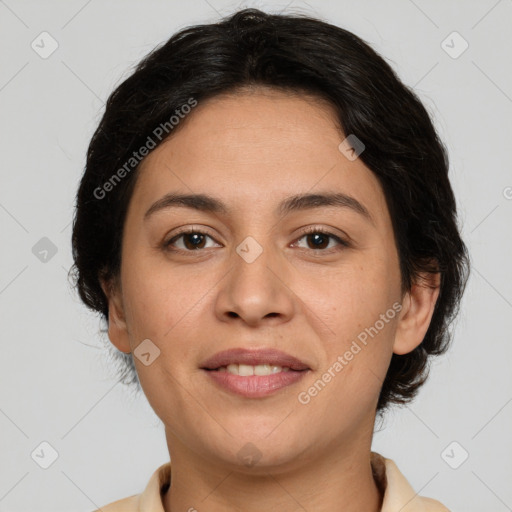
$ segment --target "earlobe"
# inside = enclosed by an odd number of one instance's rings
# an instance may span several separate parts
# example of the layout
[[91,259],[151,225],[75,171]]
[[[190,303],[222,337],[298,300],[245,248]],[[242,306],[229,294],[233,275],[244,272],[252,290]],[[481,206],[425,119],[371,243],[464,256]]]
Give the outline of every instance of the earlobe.
[[393,348],[393,352],[398,355],[407,354],[416,348],[423,340],[430,324],[440,290],[440,273],[423,273],[417,281],[405,295],[402,304],[403,308],[398,323]]
[[103,291],[108,301],[108,335],[110,340],[115,347],[122,352],[127,353],[131,352],[127,327],[120,289],[119,286],[111,281],[100,279],[100,283]]

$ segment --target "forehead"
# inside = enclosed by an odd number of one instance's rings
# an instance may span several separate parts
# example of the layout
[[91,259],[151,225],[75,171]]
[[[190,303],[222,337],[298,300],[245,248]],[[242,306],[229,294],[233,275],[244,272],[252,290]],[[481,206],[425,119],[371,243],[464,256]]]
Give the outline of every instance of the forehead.
[[277,154],[258,153],[258,149],[272,147],[295,161],[300,161],[306,153],[314,157],[316,147],[336,146],[341,133],[336,115],[332,107],[323,100],[314,97],[264,88],[213,97],[198,105],[189,117],[184,120],[185,129],[180,130],[168,142],[175,138],[180,142],[184,142],[200,149],[209,151],[209,158],[222,161],[231,160],[248,160],[252,157],[261,162],[270,163],[274,161]]
[[146,203],[170,191],[185,193],[207,193],[216,197],[222,197],[236,206],[238,211],[250,206],[268,207],[294,193],[313,193],[317,190],[339,191],[371,202],[368,208],[385,208],[383,194],[378,180],[359,158],[351,162],[338,147],[345,138],[334,110],[327,102],[308,95],[291,94],[270,89],[258,89],[251,91],[214,97],[198,105],[182,122],[178,130],[143,160],[135,193],[140,200]]

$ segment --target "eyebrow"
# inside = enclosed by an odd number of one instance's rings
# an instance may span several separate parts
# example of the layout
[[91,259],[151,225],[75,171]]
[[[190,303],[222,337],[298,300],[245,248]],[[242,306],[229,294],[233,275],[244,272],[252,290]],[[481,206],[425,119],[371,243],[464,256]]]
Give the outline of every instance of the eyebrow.
[[[373,223],[373,219],[368,210],[363,204],[353,197],[343,193],[318,193],[314,194],[298,194],[285,199],[278,205],[277,213],[281,215],[286,215],[298,211],[331,206],[350,209],[363,216],[369,221]],[[144,219],[148,218],[153,214],[162,210],[174,207],[181,207],[193,209],[204,212],[227,215],[230,213],[230,209],[220,200],[214,197],[204,194],[187,194],[169,193],[164,196],[153,203],[144,215]]]

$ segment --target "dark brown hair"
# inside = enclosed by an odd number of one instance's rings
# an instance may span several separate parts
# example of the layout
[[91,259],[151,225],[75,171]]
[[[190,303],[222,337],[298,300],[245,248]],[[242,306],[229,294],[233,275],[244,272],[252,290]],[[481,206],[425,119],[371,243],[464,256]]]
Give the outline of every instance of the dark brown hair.
[[[457,311],[467,278],[469,267],[467,253],[457,226],[455,200],[448,177],[448,161],[446,151],[424,106],[412,90],[403,84],[389,65],[367,44],[349,31],[307,16],[269,14],[253,9],[244,9],[217,23],[190,27],[177,33],[143,59],[132,74],[116,88],[107,101],[105,112],[88,148],[86,168],[78,191],[72,238],[75,284],[84,303],[108,320],[108,303],[100,286],[99,275],[111,278],[119,275],[121,257],[121,241],[125,216],[137,176],[137,161],[125,166],[157,127],[164,125],[192,98],[197,102],[246,87],[265,86],[291,92],[308,94],[327,101],[333,107],[345,135],[353,134],[365,144],[365,150],[359,157],[378,178],[382,186],[392,220],[400,262],[403,290],[408,290],[423,272],[440,272],[440,292],[431,323],[422,343],[409,354],[393,356],[379,399],[378,411],[392,402],[405,403],[413,397],[426,378],[430,356],[446,351],[450,336],[448,329]],[[139,384],[131,355],[117,353],[121,361],[120,373],[122,382]],[[112,181],[115,174],[123,179]]]

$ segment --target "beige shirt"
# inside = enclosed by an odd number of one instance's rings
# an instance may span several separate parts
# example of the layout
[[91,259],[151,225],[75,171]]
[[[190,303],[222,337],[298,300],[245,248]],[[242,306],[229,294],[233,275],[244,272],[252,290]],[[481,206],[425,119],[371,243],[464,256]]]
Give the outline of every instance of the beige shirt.
[[[418,496],[392,460],[383,457],[373,452],[371,462],[375,480],[384,493],[383,503],[381,512],[451,512],[438,501]],[[170,483],[171,471],[171,463],[168,462],[157,469],[151,477],[143,493],[116,501],[93,512],[165,512],[162,499]]]

